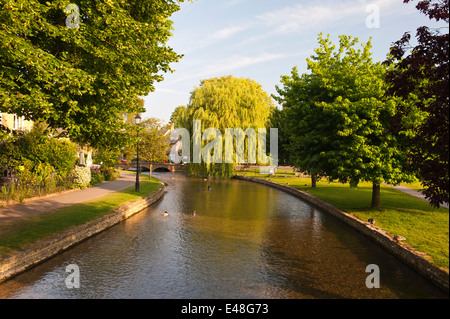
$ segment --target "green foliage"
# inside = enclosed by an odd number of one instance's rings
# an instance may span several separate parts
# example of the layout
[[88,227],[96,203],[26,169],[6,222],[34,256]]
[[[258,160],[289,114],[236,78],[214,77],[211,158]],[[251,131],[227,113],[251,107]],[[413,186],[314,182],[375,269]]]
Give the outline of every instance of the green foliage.
[[76,144],[67,139],[62,139],[48,138],[38,149],[39,155],[41,161],[48,164],[54,168],[61,176],[67,176],[71,171],[76,160]]
[[66,176],[71,172],[72,168],[76,161],[76,144],[66,139],[50,138],[47,131],[42,125],[35,125],[30,132],[24,133],[17,137],[0,142],[0,166],[11,168],[17,168],[27,162],[31,163],[30,169],[35,172],[39,171],[41,165],[50,165],[56,172],[62,176]]
[[144,96],[154,90],[154,83],[163,80],[163,73],[171,70],[169,64],[182,58],[166,44],[171,35],[172,22],[169,17],[179,9],[179,4],[184,0],[138,0],[124,1],[118,0],[98,1],[76,0],[80,13],[80,28],[67,28],[65,9],[70,2],[66,0],[50,1],[22,0],[18,1],[1,1],[0,6],[0,111],[23,116],[28,120],[47,122],[52,128],[64,128],[74,142],[89,143],[94,147],[121,145],[129,139],[128,131],[120,129],[128,127],[122,120],[122,114],[143,111],[142,107],[136,100],[136,96]]
[[202,129],[212,127],[219,129],[223,133],[228,128],[240,128],[245,129],[250,127],[257,128],[261,128],[265,127],[270,113],[275,107],[273,101],[262,89],[261,85],[251,79],[237,78],[230,76],[202,80],[200,86],[195,88],[191,94],[189,106],[188,104],[187,109],[188,124],[191,125],[193,120],[202,120]]
[[[328,37],[324,39],[321,33],[318,38],[320,46],[315,50],[315,54],[307,62],[310,73],[299,75],[297,68],[293,68],[290,76],[283,76],[281,80],[283,87],[276,87],[280,96],[275,98],[283,105],[284,117],[286,121],[283,131],[289,138],[287,147],[290,153],[290,162],[302,171],[308,172],[313,176],[326,176],[355,186],[361,181],[371,181],[374,186],[372,207],[380,206],[379,185],[383,182],[395,185],[403,181],[411,181],[414,176],[408,167],[406,158],[407,148],[406,137],[414,132],[410,128],[393,133],[392,124],[399,107],[408,103],[396,98],[386,98],[387,86],[384,79],[387,69],[379,63],[374,63],[371,58],[371,44],[370,40],[358,49],[354,48],[359,40],[350,36],[339,36],[339,47],[332,44]],[[414,123],[424,117],[416,112],[410,114],[409,119]]]
[[406,133],[393,134],[389,131],[390,123],[397,110],[398,100],[384,98],[386,87],[384,80],[385,68],[379,63],[372,62],[370,53],[371,43],[363,44],[361,49],[355,49],[358,39],[347,36],[340,36],[339,47],[332,45],[330,40],[319,35],[319,48],[315,49],[316,54],[307,60],[310,73],[299,75],[297,69],[293,68],[291,76],[282,76],[283,88],[276,87],[279,94],[278,101],[282,103],[285,112],[290,139],[289,148],[293,164],[302,170],[314,174],[325,175],[341,181],[356,184],[360,181],[370,181],[378,184],[384,181],[394,184],[410,179],[411,175],[406,171],[404,142]]
[[184,127],[186,127],[188,123],[188,119],[187,117],[188,115],[186,106],[180,106],[176,107],[172,114],[170,119],[171,123],[173,123],[175,128]]
[[106,170],[113,169],[114,169],[117,163],[117,159],[120,157],[121,153],[120,149],[114,148],[103,148],[97,150],[95,156],[95,163],[100,164],[101,164],[102,169]]
[[17,200],[21,202],[24,198],[38,196],[66,189],[72,187],[72,170],[76,160],[76,144],[66,139],[50,138],[47,131],[43,125],[36,124],[31,131],[12,136],[0,142],[0,167],[4,169],[12,170],[15,177],[15,182],[10,182],[2,186],[2,191],[0,197],[3,200]]
[[289,141],[290,136],[288,130],[288,120],[286,112],[277,108],[275,108],[271,114],[269,118],[268,128],[278,128],[278,157],[279,165],[284,166],[290,166],[292,160],[290,156]]
[[44,195],[71,188],[73,185],[73,176],[69,174],[62,176],[58,174],[50,164],[46,163],[39,163],[35,165],[32,161],[25,159],[23,165],[17,166],[17,170],[15,173],[16,181],[3,184],[1,188],[0,197],[1,200],[13,200],[21,202],[26,198]]
[[115,180],[120,177],[120,172],[114,169],[107,169],[103,168],[102,167],[101,172],[104,178],[104,180],[109,181]]
[[99,168],[97,168],[91,167],[91,178],[90,185],[92,186],[101,183],[105,180],[105,178],[103,174]]
[[[226,128],[240,128],[245,131],[248,128],[266,128],[270,114],[274,111],[275,107],[273,100],[262,89],[261,85],[251,79],[237,78],[230,76],[202,80],[200,86],[195,88],[191,94],[190,101],[183,117],[185,126],[191,133],[191,139],[193,136],[193,129],[192,125],[194,120],[200,120],[202,133],[206,128],[215,128],[219,130],[224,137]],[[224,164],[226,159],[222,158],[222,163],[215,163],[208,165],[205,163],[192,163],[188,165],[188,172],[194,175],[224,177],[231,177],[232,173],[231,165]],[[210,141],[202,141],[203,146]],[[244,146],[247,150],[247,141]],[[248,154],[245,150],[243,154]],[[225,142],[223,137],[222,141]]]
[[22,161],[22,154],[20,149],[18,143],[14,143],[14,140],[10,139],[6,139],[2,141],[0,141],[0,167],[5,168],[13,168],[19,166]]
[[168,126],[164,126],[160,120],[155,118],[149,118],[142,121],[140,125],[139,134],[139,151],[140,159],[145,160],[151,162],[162,162],[168,159],[167,152],[169,151],[170,141],[170,134],[164,135],[169,128]]

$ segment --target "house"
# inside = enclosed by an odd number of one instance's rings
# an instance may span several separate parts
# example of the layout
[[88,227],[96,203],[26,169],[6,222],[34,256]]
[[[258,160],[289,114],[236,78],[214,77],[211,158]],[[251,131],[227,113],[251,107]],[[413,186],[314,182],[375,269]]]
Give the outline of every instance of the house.
[[33,121],[31,121],[25,120],[23,116],[17,116],[16,114],[12,114],[1,112],[0,113],[0,125],[2,125],[7,128],[11,130],[24,131],[29,131],[32,129],[33,125]]

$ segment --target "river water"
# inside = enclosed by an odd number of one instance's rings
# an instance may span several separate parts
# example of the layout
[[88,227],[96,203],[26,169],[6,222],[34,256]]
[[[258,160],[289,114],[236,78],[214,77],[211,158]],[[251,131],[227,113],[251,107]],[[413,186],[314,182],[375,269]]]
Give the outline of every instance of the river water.
[[[187,178],[180,174],[155,173],[156,177],[168,183],[167,192],[161,200],[146,210],[36,267],[0,285],[0,298],[281,298],[285,299],[322,298],[449,298],[403,263],[343,223],[286,193],[266,186],[238,180],[217,181]],[[79,288],[69,289],[66,285],[66,267],[73,264],[79,268]],[[372,274],[365,269],[372,263],[379,267],[380,288],[367,288],[365,279]],[[165,210],[169,216],[162,216]]]

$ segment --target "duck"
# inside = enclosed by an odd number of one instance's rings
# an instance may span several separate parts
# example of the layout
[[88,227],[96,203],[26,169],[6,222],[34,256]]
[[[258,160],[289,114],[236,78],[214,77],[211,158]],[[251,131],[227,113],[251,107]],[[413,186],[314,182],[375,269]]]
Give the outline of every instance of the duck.
[[162,214],[163,217],[167,217],[169,215],[167,211],[164,211]]
[[403,241],[407,239],[403,236],[397,235],[393,237],[395,238],[394,239],[397,241]]
[[375,220],[371,218],[367,220],[369,221],[368,222],[373,225],[374,223],[375,225]]
[[208,185],[208,191],[211,191],[212,189],[210,185]]

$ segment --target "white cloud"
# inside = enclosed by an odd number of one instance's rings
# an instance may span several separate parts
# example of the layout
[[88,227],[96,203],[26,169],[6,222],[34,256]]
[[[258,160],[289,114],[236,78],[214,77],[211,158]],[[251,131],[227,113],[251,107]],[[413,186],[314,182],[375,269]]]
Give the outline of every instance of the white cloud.
[[[262,14],[256,17],[263,25],[273,28],[274,31],[278,33],[284,33],[299,32],[310,29],[315,29],[319,27],[323,27],[331,24],[337,21],[348,19],[348,17],[357,14],[364,14],[365,7],[358,4],[350,6],[341,2],[335,1],[332,6],[329,2],[328,5],[321,4],[305,5],[300,4],[292,7],[285,7],[275,11]],[[364,17],[361,17],[361,18],[364,23]]]
[[226,27],[215,32],[209,37],[211,41],[216,41],[228,38],[239,32],[244,30],[246,27],[243,25],[239,26]]
[[256,19],[263,25],[271,28],[273,33],[284,34],[289,33],[328,28],[333,25],[337,25],[341,26],[348,23],[364,26],[366,18],[368,14],[366,10],[368,6],[375,6],[379,8],[382,16],[390,14],[393,12],[399,13],[399,9],[404,4],[391,0],[338,0],[334,1],[316,1],[309,4],[300,4],[293,6],[283,8],[256,16]]
[[280,59],[286,57],[286,54],[280,53],[263,53],[257,56],[239,56],[237,55],[230,58],[221,63],[212,66],[207,69],[204,73],[212,74],[215,73],[222,73],[246,67],[252,65],[270,61]]
[[178,38],[179,43],[175,43],[175,46],[179,46],[184,47],[183,53],[189,53],[197,50],[202,49],[220,42],[233,37],[237,34],[249,28],[251,24],[245,23],[242,24],[230,26],[211,31],[208,29],[197,30],[197,32]]
[[195,79],[201,79],[212,76],[218,76],[230,74],[233,71],[257,64],[285,58],[289,55],[285,53],[262,53],[256,56],[251,56],[235,55],[220,62],[211,64],[202,69],[198,70],[198,72],[184,75],[178,77],[169,83],[174,83],[181,82],[186,80]]

